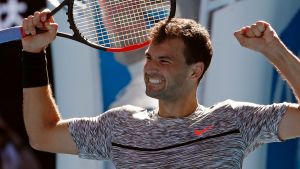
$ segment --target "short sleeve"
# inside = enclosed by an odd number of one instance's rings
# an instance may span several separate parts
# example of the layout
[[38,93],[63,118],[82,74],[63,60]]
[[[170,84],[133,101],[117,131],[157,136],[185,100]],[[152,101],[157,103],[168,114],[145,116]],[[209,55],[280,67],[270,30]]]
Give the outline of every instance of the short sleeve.
[[236,113],[237,119],[237,124],[239,127],[241,133],[244,140],[248,146],[248,151],[250,152],[260,145],[266,143],[274,142],[278,142],[282,141],[279,137],[278,132],[279,124],[283,117],[288,107],[292,103],[276,103],[269,105],[262,105],[250,103],[242,102],[233,102],[232,106]]
[[68,124],[69,126],[69,130],[73,139],[76,144],[77,148],[79,151],[79,157],[89,159],[102,160],[106,160],[111,159],[111,144],[113,128],[114,124],[113,125],[114,112],[107,112],[95,117],[85,118],[76,118],[72,119]]

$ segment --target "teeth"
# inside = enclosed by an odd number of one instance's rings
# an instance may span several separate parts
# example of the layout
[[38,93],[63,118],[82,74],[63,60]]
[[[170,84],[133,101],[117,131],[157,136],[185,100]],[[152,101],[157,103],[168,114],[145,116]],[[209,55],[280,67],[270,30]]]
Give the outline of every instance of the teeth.
[[158,79],[149,79],[149,82],[153,84],[159,84],[161,81]]

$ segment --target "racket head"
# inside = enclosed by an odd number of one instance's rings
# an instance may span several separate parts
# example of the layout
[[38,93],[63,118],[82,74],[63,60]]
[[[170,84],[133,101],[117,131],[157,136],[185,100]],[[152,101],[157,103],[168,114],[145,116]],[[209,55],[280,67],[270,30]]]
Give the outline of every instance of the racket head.
[[75,0],[73,1],[69,1],[68,10],[68,15],[70,24],[70,28],[74,31],[73,39],[90,46],[102,50],[112,52],[124,52],[138,49],[146,46],[150,44],[149,33],[155,23],[165,19],[169,19],[175,16],[176,6],[176,0],[95,0]]

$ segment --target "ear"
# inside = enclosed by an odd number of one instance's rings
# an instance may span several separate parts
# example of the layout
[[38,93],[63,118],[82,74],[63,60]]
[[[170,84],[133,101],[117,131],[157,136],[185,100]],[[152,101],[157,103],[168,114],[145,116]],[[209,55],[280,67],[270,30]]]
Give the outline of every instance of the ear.
[[191,66],[191,70],[190,77],[195,80],[198,81],[198,80],[201,76],[203,74],[204,68],[204,63],[202,62],[198,62],[192,65]]

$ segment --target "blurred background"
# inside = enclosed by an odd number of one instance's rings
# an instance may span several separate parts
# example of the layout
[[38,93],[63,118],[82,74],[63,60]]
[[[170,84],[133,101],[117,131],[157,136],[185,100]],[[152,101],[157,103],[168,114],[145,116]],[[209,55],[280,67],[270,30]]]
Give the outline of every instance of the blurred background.
[[[265,20],[271,24],[285,43],[296,55],[300,56],[300,0],[177,0],[177,16],[195,19],[208,28],[211,34],[214,48],[214,54],[211,66],[201,83],[198,92],[198,97],[201,104],[209,106],[226,99],[230,99],[265,104],[276,102],[295,102],[292,92],[265,58],[260,54],[241,47],[233,36],[233,32],[258,20]],[[53,87],[56,100],[63,118],[87,116],[95,116],[109,108],[127,104],[132,104],[151,109],[157,107],[157,101],[146,97],[144,91],[143,76],[142,72],[144,60],[143,49],[126,53],[111,53],[99,51],[75,42],[58,37],[50,47],[47,53],[51,83]],[[11,169],[34,168],[49,169],[81,169],[85,168],[92,169],[105,169],[114,168],[109,161],[102,162],[90,160],[84,160],[72,155],[54,154],[36,151],[28,147],[28,139],[24,127],[22,116],[21,62],[20,58],[21,46],[20,41],[0,44],[0,168],[6,169],[5,166],[11,166]],[[300,142],[298,138],[281,143],[274,143],[263,146],[251,153],[244,162],[244,169],[300,169]],[[22,24],[22,18],[36,11],[47,7],[53,10],[53,5],[45,0],[0,0],[0,29]],[[65,11],[60,11],[55,17],[61,31],[70,32],[66,19]],[[26,161],[31,161],[29,165]]]

